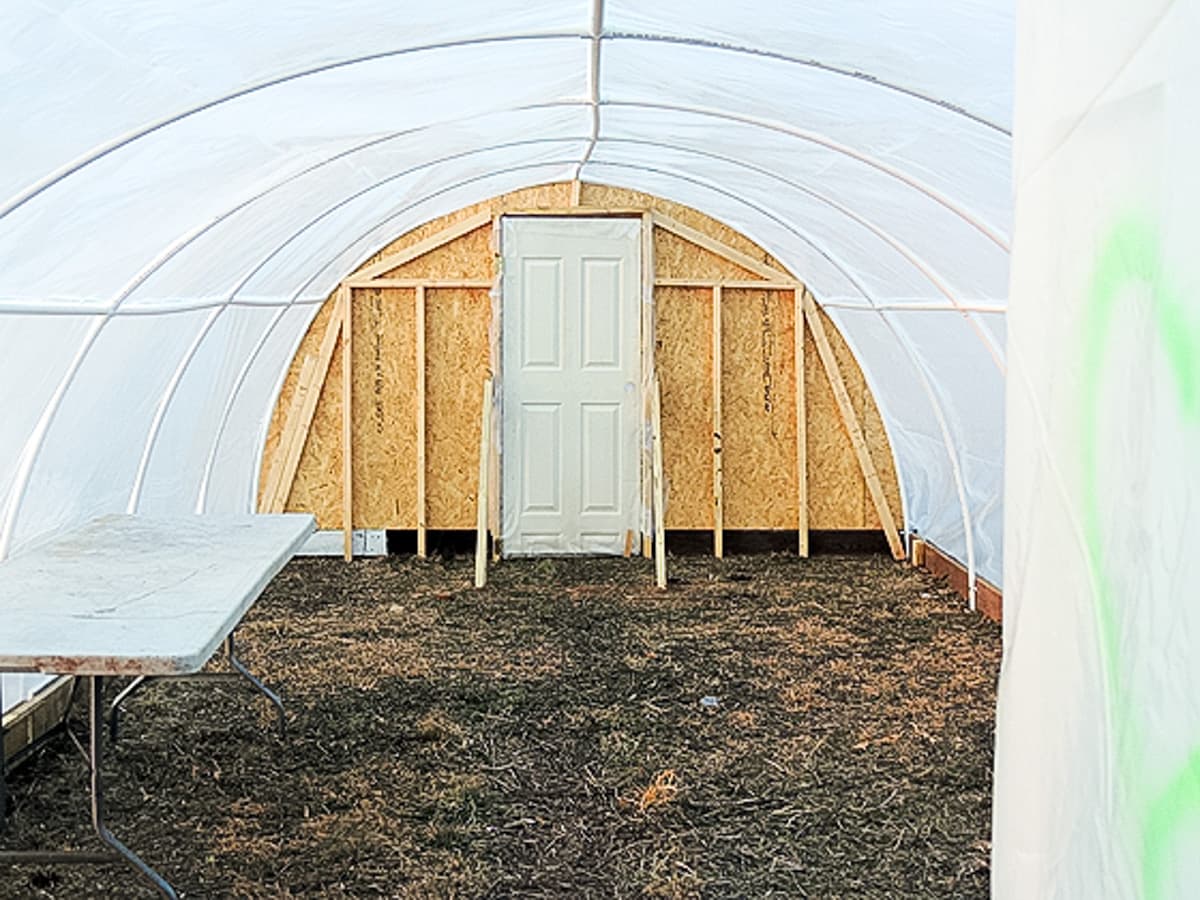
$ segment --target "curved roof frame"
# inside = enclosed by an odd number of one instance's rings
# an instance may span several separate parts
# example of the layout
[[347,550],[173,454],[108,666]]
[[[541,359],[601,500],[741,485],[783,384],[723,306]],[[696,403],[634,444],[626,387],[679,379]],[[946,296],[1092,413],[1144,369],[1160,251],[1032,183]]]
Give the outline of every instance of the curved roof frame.
[[[102,305],[91,301],[0,304],[0,313],[64,314],[91,320],[22,448],[0,525],[0,559],[8,553],[36,463],[65,398],[107,325],[118,316],[172,314],[208,310],[189,344],[171,369],[171,376],[159,394],[128,498],[128,509],[137,510],[157,440],[177,391],[226,308],[253,307],[273,312],[241,362],[225,397],[213,431],[196,494],[196,510],[204,511],[219,451],[238,398],[244,394],[251,372],[290,309],[321,302],[305,297],[305,291],[328,280],[331,268],[341,274],[353,268],[351,255],[389,223],[406,216],[437,198],[505,175],[573,172],[575,178],[619,184],[603,172],[640,172],[682,187],[674,198],[704,210],[696,198],[705,192],[716,192],[724,199],[710,208],[717,218],[724,218],[714,207],[732,203],[783,229],[862,297],[862,306],[850,297],[829,305],[874,312],[916,370],[934,421],[937,423],[961,510],[971,583],[974,589],[975,556],[970,504],[960,457],[961,451],[933,382],[936,380],[910,337],[891,317],[901,311],[950,310],[962,315],[1002,375],[1004,351],[994,331],[981,323],[980,312],[1003,312],[1002,304],[995,307],[963,300],[934,259],[919,252],[891,227],[874,220],[857,199],[852,204],[813,186],[815,176],[799,177],[763,164],[750,155],[716,152],[663,136],[605,135],[603,110],[669,110],[688,119],[739,124],[810,144],[836,156],[866,166],[947,210],[966,226],[964,235],[979,236],[1007,255],[1010,246],[1005,230],[988,221],[981,209],[991,209],[993,216],[1005,216],[995,194],[975,191],[968,181],[961,193],[974,197],[979,209],[923,178],[921,160],[883,160],[865,146],[852,146],[827,134],[744,112],[728,103],[708,106],[687,97],[604,97],[601,68],[606,44],[680,45],[735,57],[753,57],[817,71],[936,109],[936,114],[953,117],[961,130],[991,136],[991,144],[980,137],[976,145],[990,173],[997,158],[995,137],[1011,137],[1004,124],[970,107],[915,86],[923,79],[919,73],[910,85],[869,68],[697,35],[605,27],[605,0],[591,0],[589,26],[577,29],[561,18],[551,31],[514,30],[513,32],[394,47],[325,60],[227,90],[220,90],[190,106],[134,126],[77,154],[75,157],[20,189],[0,206],[0,221],[91,166],[155,134],[169,134],[172,126],[255,95],[335,70],[356,71],[355,67],[377,60],[467,47],[497,47],[519,41],[587,41],[587,97],[550,97],[546,102],[493,108],[494,113],[573,107],[588,110],[588,134],[500,141],[485,146],[481,141],[451,155],[405,161],[405,165],[370,178],[370,183],[338,197],[304,222],[287,222],[287,233],[261,238],[254,248],[258,262],[243,268],[219,297],[129,303],[130,298],[146,295],[144,285],[239,213],[275,201],[278,191],[405,135],[437,135],[437,130],[468,118],[424,122],[333,150],[333,134],[321,135],[330,145],[330,153],[240,198],[153,251],[153,256]],[[860,231],[881,243],[946,301],[946,306],[927,302],[914,294],[914,303],[890,303],[875,295],[859,275],[874,273],[840,258],[836,248],[773,207],[768,196],[755,199],[739,195],[708,178],[697,178],[660,154],[647,153],[646,163],[595,158],[598,146],[641,148],[686,155],[753,176],[760,184],[779,184],[799,193],[832,212],[835,218],[850,225],[834,239],[854,258],[850,236]],[[300,285],[277,299],[239,296],[261,270],[338,210],[419,170],[448,175],[438,187],[409,190],[398,206],[371,213],[375,224],[332,255],[325,250]],[[478,170],[478,161],[491,151],[578,145],[579,153],[568,158],[506,164],[485,173],[463,177],[463,171]],[[759,243],[794,269],[795,251]],[[996,108],[996,93],[975,95],[982,108]],[[640,67],[645,63],[637,55],[623,54]],[[958,181],[942,179],[942,184],[956,190]],[[672,23],[660,16],[659,25],[672,30]],[[736,226],[755,239],[753,227]],[[873,377],[870,365],[863,364],[868,380]],[[169,271],[191,276],[188,268]],[[903,73],[891,59],[892,72]],[[273,400],[286,372],[280,374]],[[641,18],[623,13],[628,22]]]
[[603,31],[603,0],[593,0],[592,32],[522,33],[413,45],[341,59],[271,78],[213,98],[137,128],[100,145],[90,148],[68,163],[32,182],[0,205],[0,220],[77,172],[130,144],[181,121],[243,97],[315,75],[392,57],[452,48],[507,43],[512,41],[582,39],[592,44],[590,103],[595,106],[602,104],[599,94],[599,73],[601,46],[607,40],[657,42],[718,50],[771,59],[858,80],[864,84],[899,93],[943,109],[979,126],[1011,137],[1011,130],[958,106],[916,90],[872,76],[861,70],[852,70],[809,58],[800,58],[756,48],[674,36]]

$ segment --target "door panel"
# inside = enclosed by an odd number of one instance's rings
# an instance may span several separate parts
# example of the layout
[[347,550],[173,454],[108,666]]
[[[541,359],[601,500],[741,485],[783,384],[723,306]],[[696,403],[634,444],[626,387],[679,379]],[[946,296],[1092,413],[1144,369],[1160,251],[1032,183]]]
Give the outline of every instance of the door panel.
[[639,494],[638,413],[639,349],[640,220],[519,218],[504,218],[502,238],[504,260],[502,334],[502,540],[505,555],[623,553],[626,531],[637,529]]

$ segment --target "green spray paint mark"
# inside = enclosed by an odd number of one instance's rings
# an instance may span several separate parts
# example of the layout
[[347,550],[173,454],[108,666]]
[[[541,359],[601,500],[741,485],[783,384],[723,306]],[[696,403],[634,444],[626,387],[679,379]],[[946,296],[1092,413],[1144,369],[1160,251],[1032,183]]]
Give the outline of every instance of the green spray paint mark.
[[1141,735],[1120,660],[1117,603],[1112,583],[1104,566],[1104,524],[1099,509],[1099,475],[1097,469],[1102,377],[1115,304],[1122,290],[1139,284],[1149,290],[1157,331],[1173,375],[1182,419],[1200,423],[1200,326],[1189,318],[1187,306],[1175,295],[1162,272],[1160,243],[1156,228],[1138,216],[1121,219],[1109,234],[1093,271],[1083,337],[1083,399],[1081,461],[1083,472],[1083,525],[1091,572],[1097,593],[1095,604],[1103,671],[1119,766],[1132,780],[1130,795],[1139,811],[1142,895],[1147,900],[1162,898],[1170,848],[1180,827],[1192,817],[1200,816],[1200,744],[1190,752],[1187,760],[1156,795],[1148,786]]

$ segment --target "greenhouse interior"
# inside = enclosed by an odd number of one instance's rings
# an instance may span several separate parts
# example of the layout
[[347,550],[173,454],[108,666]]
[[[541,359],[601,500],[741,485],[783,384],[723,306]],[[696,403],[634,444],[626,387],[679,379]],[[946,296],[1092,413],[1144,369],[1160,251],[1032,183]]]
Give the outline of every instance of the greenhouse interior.
[[1200,2],[765,2],[578,0],[494,2],[12,0],[0,12],[0,371],[0,896],[22,897],[759,897],[1191,898],[1200,880],[1200,606],[1192,601],[1200,578],[1200,176]]

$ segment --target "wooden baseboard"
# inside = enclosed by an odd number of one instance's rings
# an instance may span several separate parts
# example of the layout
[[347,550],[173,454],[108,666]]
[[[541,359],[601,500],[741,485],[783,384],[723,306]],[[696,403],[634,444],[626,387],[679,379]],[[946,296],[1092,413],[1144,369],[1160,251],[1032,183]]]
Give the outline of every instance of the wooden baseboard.
[[3,744],[5,759],[9,767],[20,763],[30,749],[49,733],[61,725],[71,698],[72,678],[64,676],[47,685],[33,696],[3,714]]
[[[935,575],[946,578],[951,588],[965,600],[969,602],[970,588],[967,570],[961,563],[928,542],[917,539],[912,542],[912,560],[914,564],[923,568]],[[1002,622],[1003,604],[1001,590],[982,578],[976,578],[976,608],[981,614],[998,623]]]

